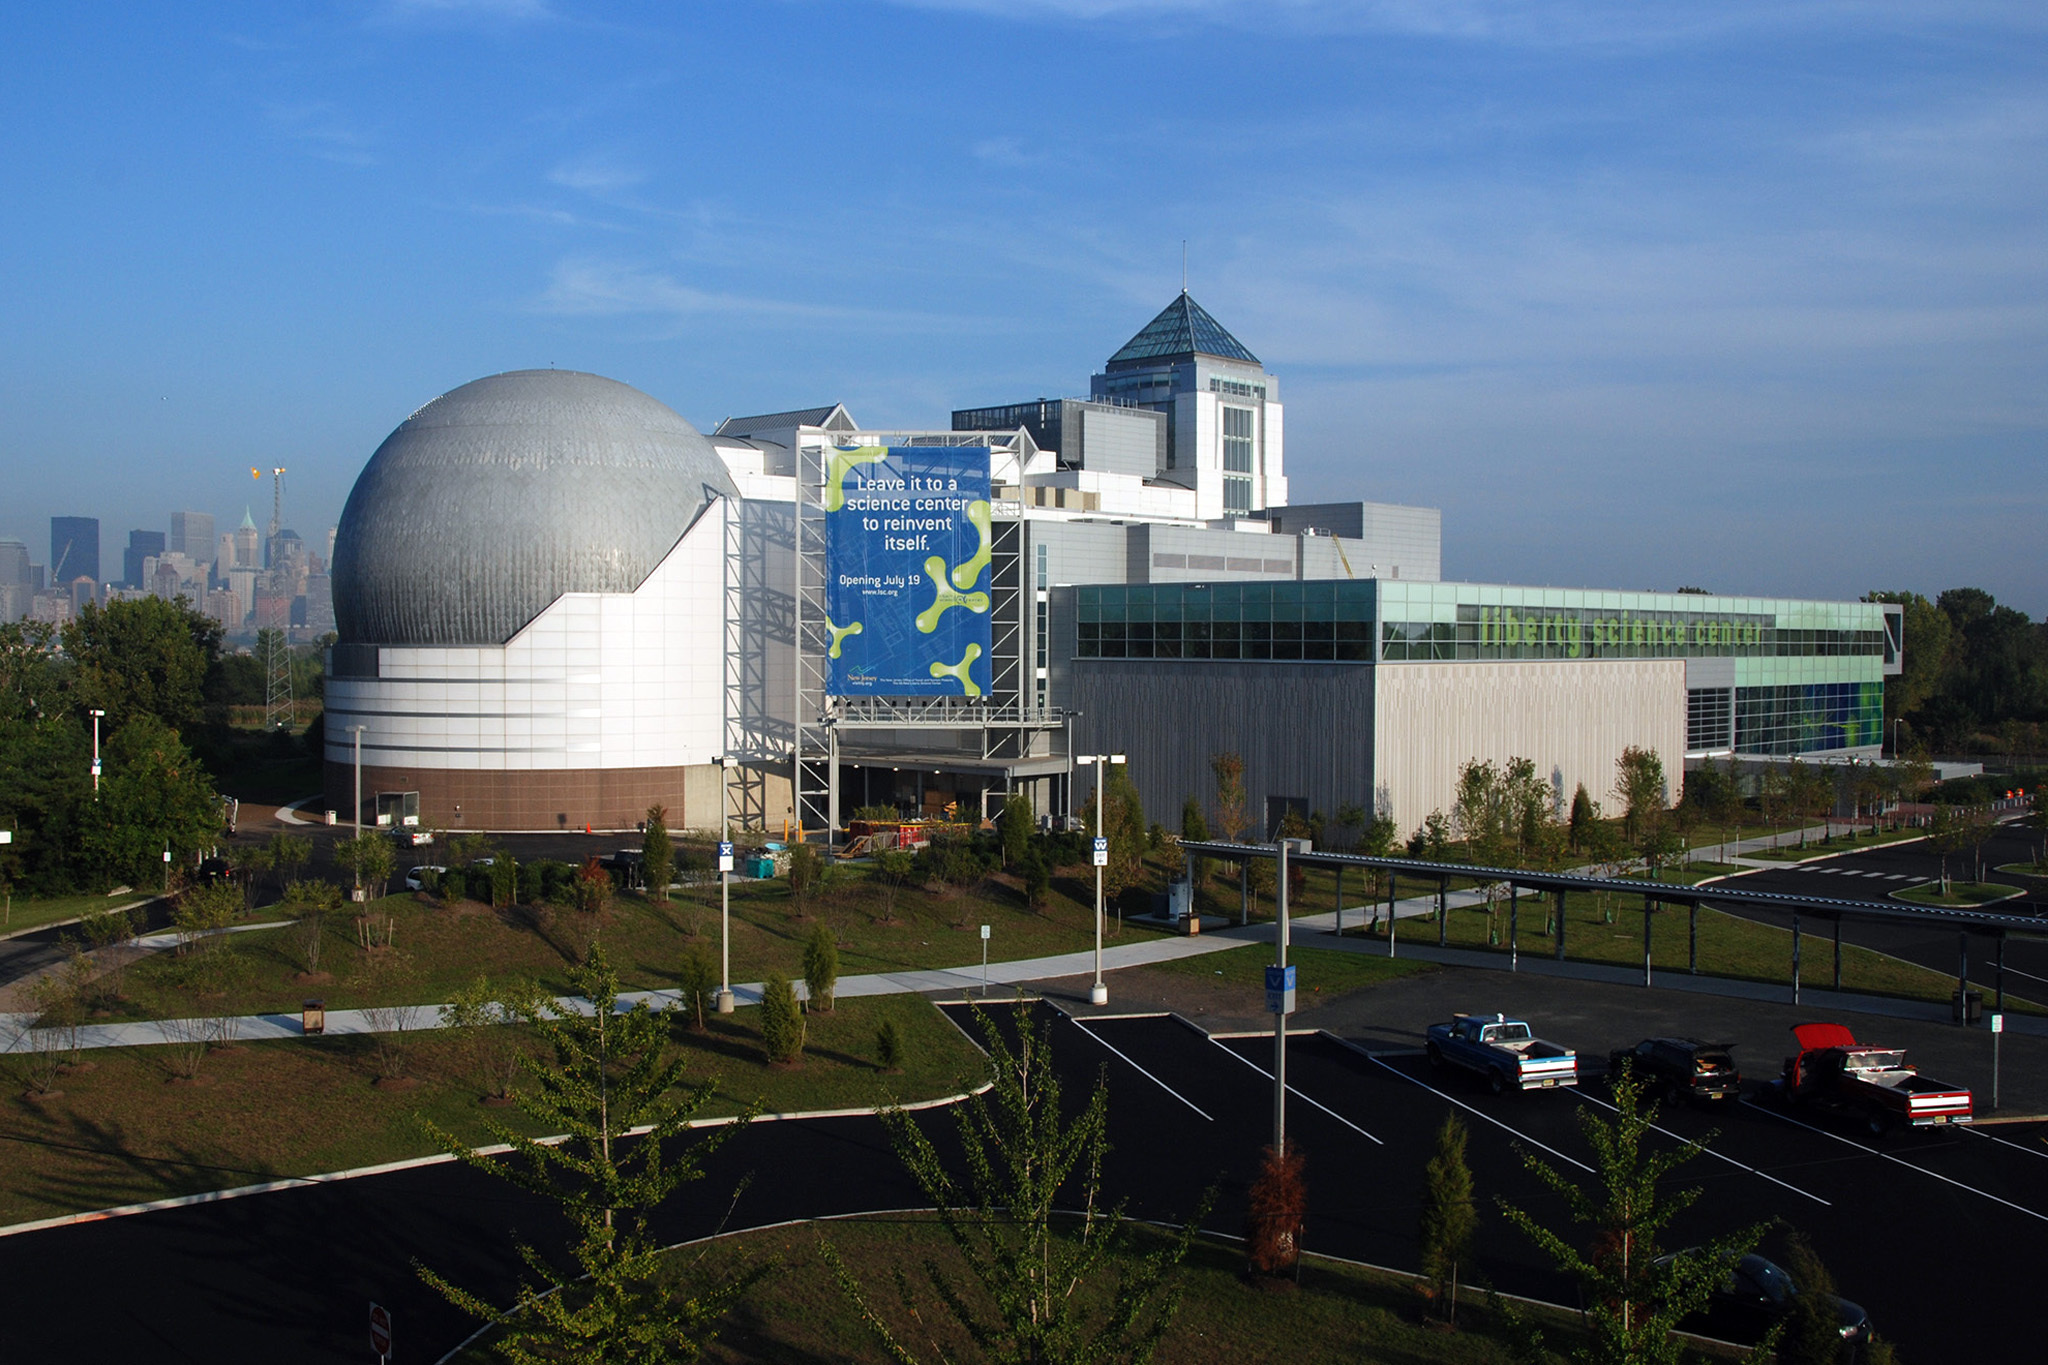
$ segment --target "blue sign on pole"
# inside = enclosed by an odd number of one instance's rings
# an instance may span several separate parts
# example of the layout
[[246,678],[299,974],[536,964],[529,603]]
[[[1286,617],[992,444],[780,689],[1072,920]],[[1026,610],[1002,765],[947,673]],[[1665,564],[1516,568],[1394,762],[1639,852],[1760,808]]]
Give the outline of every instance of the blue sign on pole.
[[986,695],[992,685],[991,624],[993,531],[990,498],[990,450],[985,447],[869,447],[841,447],[826,452],[823,493],[826,527],[827,691],[833,695]]
[[734,860],[735,852],[734,843],[727,841],[720,841],[717,846],[718,871],[729,872],[734,870]]
[[1284,968],[1270,966],[1265,969],[1267,1012],[1284,1015],[1295,1012],[1296,982],[1296,966],[1290,965]]

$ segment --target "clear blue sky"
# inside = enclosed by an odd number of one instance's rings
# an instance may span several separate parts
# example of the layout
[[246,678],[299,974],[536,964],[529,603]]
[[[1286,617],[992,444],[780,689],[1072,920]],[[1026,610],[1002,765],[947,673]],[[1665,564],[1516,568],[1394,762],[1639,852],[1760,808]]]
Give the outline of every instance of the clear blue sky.
[[1282,376],[1296,498],[1362,497],[1443,507],[1447,577],[1851,597],[1869,587],[1981,586],[2037,617],[2048,612],[2048,214],[2048,9],[2033,5],[1392,0],[1378,4],[1133,0],[598,5],[584,0],[327,4],[14,5],[0,19],[0,465],[0,529],[44,552],[51,513],[99,515],[110,575],[129,527],[161,528],[183,506],[238,520],[253,464],[290,466],[290,522],[317,545],[376,443],[420,403],[485,372],[555,363],[632,382],[706,428],[725,415],[843,400],[866,423],[945,425],[950,408],[1070,392],[1178,290],[1183,237],[1195,296]]

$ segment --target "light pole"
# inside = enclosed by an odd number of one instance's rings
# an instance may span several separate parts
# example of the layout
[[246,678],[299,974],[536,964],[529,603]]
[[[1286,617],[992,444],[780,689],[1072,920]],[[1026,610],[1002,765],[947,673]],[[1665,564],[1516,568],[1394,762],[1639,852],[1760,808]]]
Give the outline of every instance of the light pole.
[[717,860],[721,887],[721,985],[716,997],[716,1013],[731,1014],[735,1008],[735,998],[730,985],[729,880],[733,862],[729,828],[729,773],[735,761],[729,756],[721,756],[719,760],[721,796],[721,837]]
[[1073,756],[1073,763],[1082,766],[1095,766],[1098,774],[1096,801],[1094,845],[1092,855],[1095,871],[1095,914],[1094,979],[1090,992],[1090,1003],[1099,1006],[1108,1004],[1108,991],[1102,977],[1102,939],[1104,923],[1103,869],[1107,861],[1106,843],[1102,835],[1105,798],[1106,767],[1110,764],[1125,764],[1124,754],[1090,754]]
[[102,709],[90,709],[89,714],[92,718],[93,742],[93,754],[91,764],[91,773],[95,794],[99,790],[102,767],[99,749],[100,721],[107,713]]
[[352,861],[354,865],[354,900],[359,901],[363,900],[360,871],[361,848],[359,843],[362,831],[361,820],[361,735],[367,727],[361,724],[345,727],[352,735],[353,748],[354,798],[352,810],[354,837],[357,842]]

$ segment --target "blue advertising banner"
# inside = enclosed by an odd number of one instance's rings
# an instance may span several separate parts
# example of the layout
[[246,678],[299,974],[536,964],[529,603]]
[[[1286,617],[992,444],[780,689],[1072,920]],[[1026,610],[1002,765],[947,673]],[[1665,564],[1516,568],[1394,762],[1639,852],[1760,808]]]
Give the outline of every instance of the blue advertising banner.
[[871,447],[841,447],[827,452],[823,492],[826,521],[827,621],[829,635],[827,691],[833,695],[986,695],[991,685],[991,563],[990,450],[985,447]]

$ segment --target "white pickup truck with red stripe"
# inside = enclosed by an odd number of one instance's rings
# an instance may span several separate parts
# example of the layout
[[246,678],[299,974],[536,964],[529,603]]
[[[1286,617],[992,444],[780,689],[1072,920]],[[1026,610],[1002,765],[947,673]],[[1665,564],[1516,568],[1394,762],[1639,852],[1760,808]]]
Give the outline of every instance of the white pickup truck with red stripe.
[[1783,1078],[1773,1084],[1778,1097],[1788,1103],[1833,1109],[1862,1117],[1873,1136],[1899,1126],[1925,1127],[1973,1121],[1972,1092],[1927,1078],[1905,1062],[1905,1051],[1859,1044],[1848,1027],[1838,1023],[1807,1023],[1793,1027],[1800,1051],[1786,1060]]

